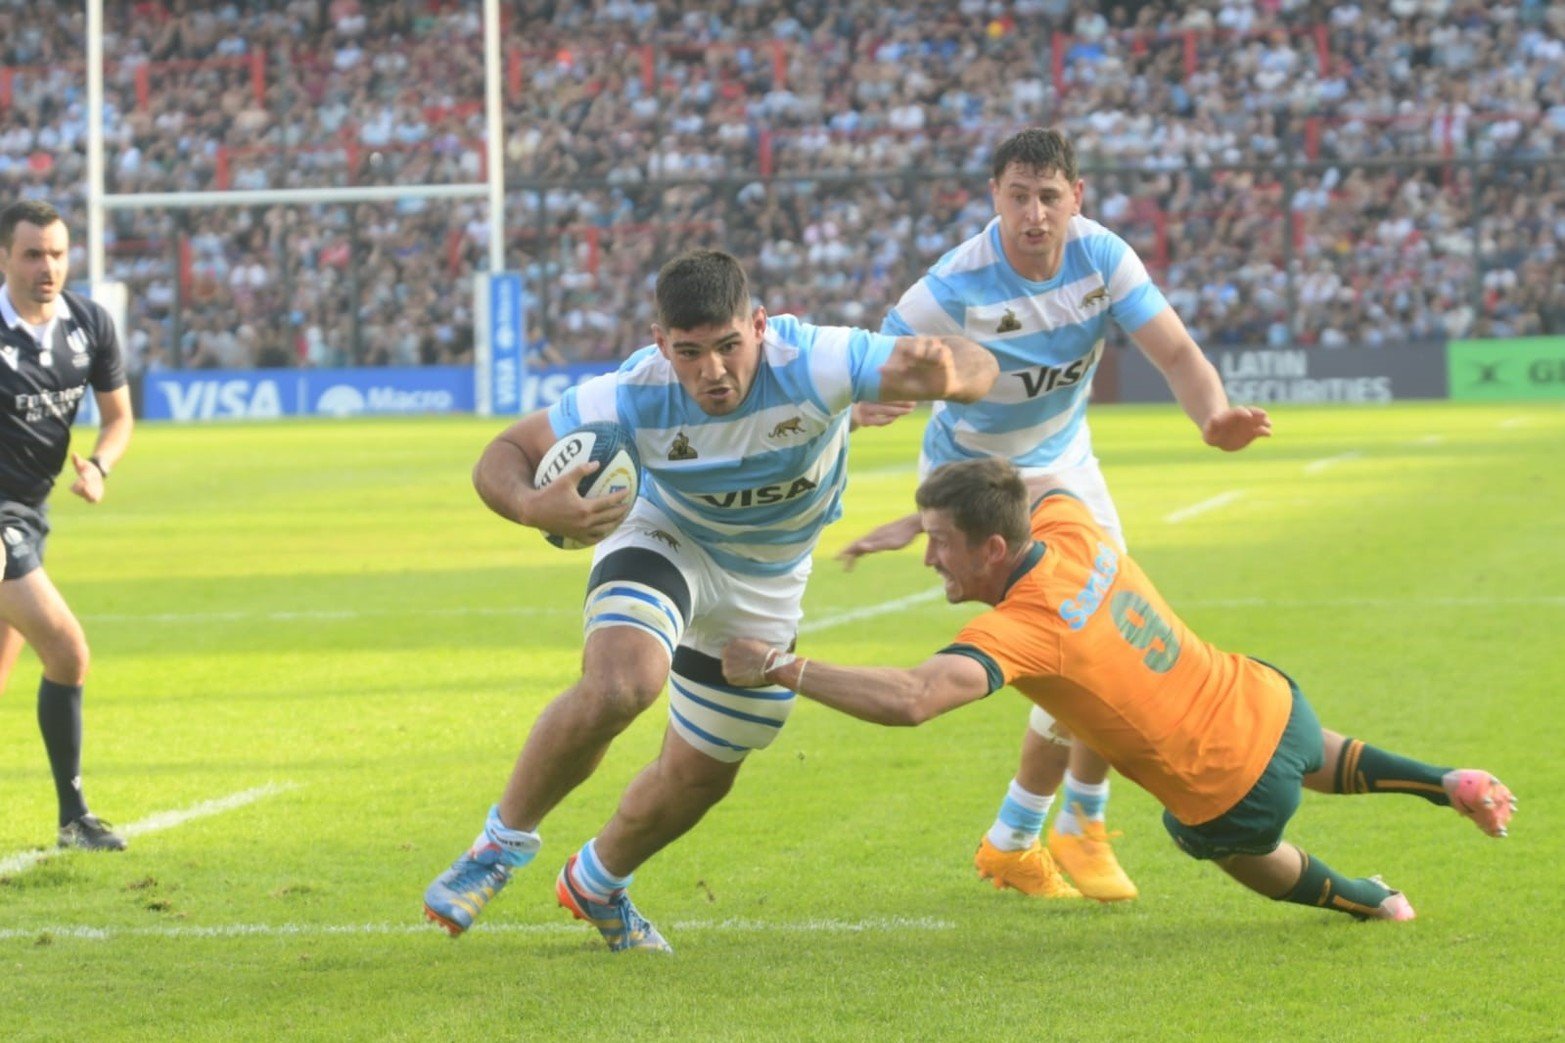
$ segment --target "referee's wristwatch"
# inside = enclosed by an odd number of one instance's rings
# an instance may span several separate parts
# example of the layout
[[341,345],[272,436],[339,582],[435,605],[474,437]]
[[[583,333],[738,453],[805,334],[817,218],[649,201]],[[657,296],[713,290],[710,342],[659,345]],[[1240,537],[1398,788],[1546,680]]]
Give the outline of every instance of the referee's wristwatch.
[[88,456],[88,462],[92,464],[100,473],[101,477],[105,479],[109,476],[110,472],[109,468],[103,464],[97,455]]

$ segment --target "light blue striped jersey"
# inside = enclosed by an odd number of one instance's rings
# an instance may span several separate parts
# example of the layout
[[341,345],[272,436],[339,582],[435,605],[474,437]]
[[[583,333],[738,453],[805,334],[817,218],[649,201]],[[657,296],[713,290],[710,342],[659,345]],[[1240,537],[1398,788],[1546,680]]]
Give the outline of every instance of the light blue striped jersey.
[[889,359],[896,339],[857,328],[813,326],[785,315],[769,317],[754,384],[737,410],[724,416],[710,416],[683,390],[672,366],[653,344],[634,353],[616,370],[568,390],[547,414],[556,438],[586,422],[613,421],[632,433],[643,465],[641,492],[730,572],[762,576],[788,573],[810,554],[823,527],[841,516],[840,498],[846,483],[848,411],[854,401],[879,399],[881,366]]
[[1020,277],[1003,254],[998,216],[982,232],[949,251],[907,292],[885,318],[883,334],[962,334],[986,346],[999,361],[1000,376],[987,396],[975,404],[936,402],[923,438],[923,461],[927,468],[958,460],[990,456],[1005,457],[1024,469],[1061,469],[1085,462],[1093,453],[1085,413],[1091,378],[1101,356],[1109,317],[1131,333],[1169,306],[1136,254],[1122,238],[1079,214],[1070,220],[1060,271],[1049,281],[1037,282]]

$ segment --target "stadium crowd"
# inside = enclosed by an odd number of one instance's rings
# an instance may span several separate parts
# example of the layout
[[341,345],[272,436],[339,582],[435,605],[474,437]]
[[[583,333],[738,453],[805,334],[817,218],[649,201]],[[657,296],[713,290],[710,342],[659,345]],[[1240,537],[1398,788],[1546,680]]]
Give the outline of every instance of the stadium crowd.
[[[1346,4],[1277,0],[1102,5],[1068,0],[967,0],[913,3],[614,0],[574,3],[503,4],[508,263],[530,273],[538,300],[528,344],[540,361],[615,358],[647,341],[651,275],[662,258],[689,244],[722,245],[745,260],[768,309],[869,326],[924,267],[989,220],[985,159],[993,143],[1024,124],[1055,124],[1073,135],[1087,170],[1087,212],[1130,240],[1203,344],[1339,346],[1565,332],[1565,168],[1565,8],[1535,0],[1371,0]],[[481,8],[470,0],[140,0],[105,3],[107,190],[118,193],[469,182],[484,176]],[[482,201],[407,200],[385,204],[113,210],[108,226],[109,274],[130,284],[130,348],[136,368],[266,365],[411,364],[463,360],[472,347],[472,275],[486,264],[489,231]],[[81,4],[0,1],[0,193],[49,199],[84,223],[85,85]]]

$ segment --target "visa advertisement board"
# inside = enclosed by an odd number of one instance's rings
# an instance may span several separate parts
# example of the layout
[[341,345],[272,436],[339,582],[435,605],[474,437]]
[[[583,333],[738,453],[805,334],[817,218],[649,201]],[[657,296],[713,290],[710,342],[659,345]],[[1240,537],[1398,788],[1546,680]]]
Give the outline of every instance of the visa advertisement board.
[[[267,420],[288,416],[351,416],[471,413],[475,410],[474,370],[468,366],[430,366],[344,369],[153,371],[144,376],[142,419],[193,422],[217,420]],[[582,365],[526,373],[517,389],[518,413],[552,405],[566,389],[614,367],[607,365]]]
[[464,365],[365,369],[152,371],[144,376],[143,417],[150,420],[201,421],[221,419],[262,420],[299,415],[346,416],[472,412],[473,404],[472,370]]

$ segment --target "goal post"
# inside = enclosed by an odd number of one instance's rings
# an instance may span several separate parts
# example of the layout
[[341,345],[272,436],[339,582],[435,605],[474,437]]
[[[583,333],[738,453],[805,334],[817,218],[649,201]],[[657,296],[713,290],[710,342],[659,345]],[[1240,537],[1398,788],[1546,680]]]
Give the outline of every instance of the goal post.
[[[128,335],[123,285],[110,282],[106,268],[106,211],[143,208],[188,209],[388,202],[409,199],[488,199],[488,272],[477,273],[475,301],[486,313],[475,312],[475,380],[488,382],[489,395],[480,395],[475,404],[480,412],[519,412],[520,386],[525,340],[524,295],[520,273],[505,272],[504,195],[504,145],[500,58],[500,0],[483,0],[484,82],[486,176],[484,181],[447,184],[376,185],[309,188],[178,192],[109,193],[105,191],[103,67],[103,0],[86,0],[88,101],[87,108],[87,159],[88,276],[94,297],[119,285],[116,324],[122,337]],[[492,375],[496,363],[511,365],[514,356],[514,373],[497,383]],[[489,336],[486,365],[478,365],[482,337]],[[503,309],[492,323],[489,303],[499,301]],[[502,388],[509,389],[499,408],[491,395]]]

